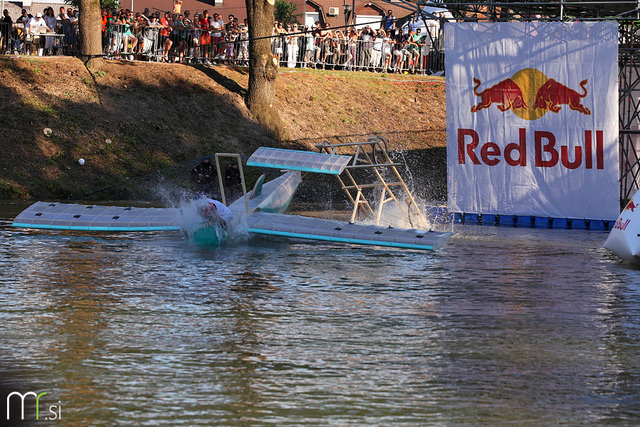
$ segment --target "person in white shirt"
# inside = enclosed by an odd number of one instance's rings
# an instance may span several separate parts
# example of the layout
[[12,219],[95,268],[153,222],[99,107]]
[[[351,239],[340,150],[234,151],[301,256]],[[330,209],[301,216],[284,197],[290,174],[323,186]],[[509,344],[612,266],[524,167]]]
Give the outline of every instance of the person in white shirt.
[[45,21],[43,18],[42,13],[37,13],[36,17],[32,17],[28,24],[28,33],[32,35],[32,41],[31,43],[34,48],[37,48],[38,55],[42,57],[45,39],[42,35],[46,33],[48,29]]
[[221,56],[224,50],[222,42],[223,40],[222,31],[224,27],[224,22],[222,18],[218,13],[214,13],[210,21],[210,28],[212,32],[211,38],[211,42],[213,46],[213,55],[214,59],[220,59]]
[[378,68],[381,66],[382,52],[384,43],[384,39],[386,34],[384,29],[380,28],[375,34],[375,38],[372,47],[372,51],[371,62],[373,70],[376,74],[378,72]]
[[238,54],[238,59],[242,61],[242,65],[248,65],[248,55],[249,37],[248,30],[247,21],[245,18],[245,22],[240,29],[240,50]]
[[287,66],[290,68],[295,68],[297,64],[298,58],[298,53],[299,49],[298,42],[299,37],[297,24],[294,24],[291,30],[291,35],[286,36],[287,50]]
[[29,32],[32,34],[41,34],[46,33],[47,29],[47,24],[43,18],[42,13],[37,13],[36,17],[32,18],[29,23]]
[[31,16],[28,15],[26,10],[22,8],[22,15],[17,19],[16,23],[22,23],[24,28],[25,33],[28,33],[28,26],[31,19]]

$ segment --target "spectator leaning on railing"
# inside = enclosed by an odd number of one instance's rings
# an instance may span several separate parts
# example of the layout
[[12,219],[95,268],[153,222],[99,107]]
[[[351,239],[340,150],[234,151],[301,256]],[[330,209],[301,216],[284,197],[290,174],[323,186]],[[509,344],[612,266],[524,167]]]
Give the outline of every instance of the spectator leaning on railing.
[[137,49],[136,53],[138,58],[142,58],[142,54],[144,53],[145,49],[145,44],[144,29],[147,23],[147,17],[142,15],[138,12],[134,15],[133,28],[133,34],[137,40]]
[[209,56],[211,48],[211,39],[209,30],[210,26],[210,22],[208,10],[204,10],[199,20],[199,26],[201,30],[200,43],[202,54],[204,57],[204,65],[211,65],[209,60]]
[[240,50],[237,59],[244,65],[248,65],[249,53],[249,43],[248,22],[246,18],[240,28]]
[[376,32],[374,32],[375,36],[374,41],[372,45],[372,51],[371,64],[374,72],[378,72],[378,67],[381,67],[382,53],[385,33],[383,29],[381,29]]
[[[133,34],[133,29],[134,21],[132,12],[128,9],[119,15],[119,23],[121,24],[122,38],[121,42],[122,44],[122,52],[124,55],[122,59],[133,60],[133,53],[135,52],[136,46],[138,42],[138,38]],[[131,45],[131,52],[129,52],[129,46]]]
[[360,70],[367,70],[371,62],[371,58],[373,43],[374,34],[369,25],[366,25],[362,31],[359,38],[360,42],[360,60],[358,65]]
[[298,51],[299,50],[298,43],[299,36],[298,32],[298,28],[295,23],[291,28],[291,33],[286,37],[287,49],[287,66],[290,68],[295,68],[297,63]]
[[391,70],[392,55],[393,47],[393,43],[392,32],[391,30],[387,30],[384,37],[383,42],[383,60],[384,58],[383,72],[390,72]]
[[213,53],[212,55],[214,60],[220,60],[223,52],[222,41],[224,40],[222,34],[224,27],[224,22],[222,18],[218,13],[214,13],[210,22],[210,28],[212,32],[211,40],[213,47]]
[[333,55],[332,48],[332,42],[333,34],[328,24],[329,23],[325,23],[323,28],[320,31],[320,36],[321,48],[323,52],[323,55],[321,60],[322,64],[322,69],[325,69],[326,60],[329,55]]
[[78,22],[77,11],[70,8],[68,8],[66,12],[67,18],[66,22],[63,20],[64,41],[70,54],[75,54],[76,50],[77,38],[77,26]]
[[173,43],[170,38],[170,34],[171,28],[169,21],[171,20],[171,14],[167,11],[164,16],[160,21],[160,28],[161,26],[160,35],[160,42],[163,48],[162,62],[169,62],[169,52]]

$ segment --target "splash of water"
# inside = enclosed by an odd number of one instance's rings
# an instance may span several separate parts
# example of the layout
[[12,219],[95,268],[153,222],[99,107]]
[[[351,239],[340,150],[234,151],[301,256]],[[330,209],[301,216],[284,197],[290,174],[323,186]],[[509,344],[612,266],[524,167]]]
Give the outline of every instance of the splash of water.
[[157,187],[155,193],[163,202],[164,206],[169,206],[178,210],[180,227],[188,240],[206,244],[239,243],[246,242],[249,237],[245,211],[234,211],[231,221],[225,227],[218,223],[211,220],[205,213],[210,204],[204,194],[195,195],[183,189]]
[[[409,208],[408,199],[400,199],[402,206],[394,201],[385,203],[380,213],[380,220],[378,225],[384,227],[390,226],[395,228],[414,229],[428,230],[432,228],[432,223],[422,210],[422,217],[416,212],[415,207]],[[374,216],[361,222],[366,225],[376,225],[378,212],[378,206],[371,206],[374,210]],[[418,206],[423,206],[422,200],[415,199]]]

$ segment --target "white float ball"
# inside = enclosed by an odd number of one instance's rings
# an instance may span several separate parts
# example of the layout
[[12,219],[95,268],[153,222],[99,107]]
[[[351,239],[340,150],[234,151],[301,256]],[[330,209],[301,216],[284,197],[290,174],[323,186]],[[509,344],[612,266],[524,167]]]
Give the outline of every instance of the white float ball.
[[84,165],[85,161],[83,158],[80,158],[78,161],[78,162],[80,165]]

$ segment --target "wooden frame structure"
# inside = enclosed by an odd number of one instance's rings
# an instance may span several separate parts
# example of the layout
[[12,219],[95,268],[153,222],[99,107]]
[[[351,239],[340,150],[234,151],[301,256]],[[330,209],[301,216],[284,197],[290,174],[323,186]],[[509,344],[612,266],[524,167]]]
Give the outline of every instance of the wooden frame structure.
[[[341,175],[336,176],[342,188],[353,207],[350,223],[354,223],[359,214],[364,217],[375,218],[375,224],[380,225],[383,209],[386,203],[393,201],[402,211],[404,216],[414,228],[428,228],[428,224],[424,215],[397,168],[404,164],[392,160],[388,154],[386,141],[381,137],[372,137],[364,142],[330,144],[326,141],[315,146],[323,153],[334,155],[351,155],[352,159]],[[364,170],[371,170],[375,178],[375,182],[369,183],[360,183],[354,174],[356,170]],[[388,182],[384,176],[391,176],[393,180]],[[414,223],[414,219],[419,220],[418,224]],[[404,196],[399,193],[404,192]]]
[[215,157],[215,163],[218,179],[219,186],[222,202],[225,205],[227,205],[226,200],[226,196],[224,188],[222,174],[220,166],[220,161],[219,159],[223,157],[235,159],[238,165],[241,181],[242,191],[245,202],[246,212],[249,213],[249,206],[244,175],[242,161],[240,154],[232,153],[216,153],[214,157]]

